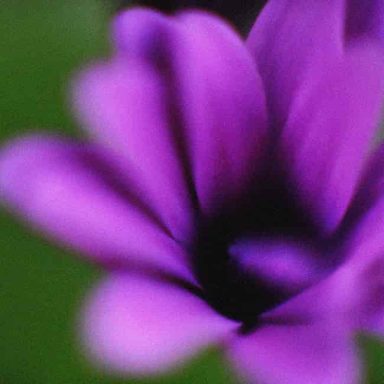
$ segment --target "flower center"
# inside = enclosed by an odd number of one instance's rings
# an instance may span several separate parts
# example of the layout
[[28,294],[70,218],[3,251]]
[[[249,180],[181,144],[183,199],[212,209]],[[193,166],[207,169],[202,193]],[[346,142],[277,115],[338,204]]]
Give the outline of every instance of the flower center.
[[317,243],[317,235],[306,215],[293,203],[285,189],[272,184],[266,184],[270,187],[250,195],[218,211],[214,217],[202,219],[193,251],[195,275],[202,288],[204,299],[216,310],[227,317],[241,322],[245,330],[257,325],[260,315],[272,309],[305,289],[322,277],[327,269],[320,256],[321,252]]

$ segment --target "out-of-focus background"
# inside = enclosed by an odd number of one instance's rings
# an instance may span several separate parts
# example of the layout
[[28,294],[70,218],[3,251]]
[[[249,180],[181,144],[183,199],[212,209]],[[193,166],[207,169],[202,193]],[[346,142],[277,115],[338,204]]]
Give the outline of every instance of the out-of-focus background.
[[[84,296],[101,275],[101,271],[66,251],[48,243],[1,209],[0,214],[0,384],[110,384],[127,383],[138,384],[183,383],[216,384],[236,383],[217,351],[208,351],[180,371],[165,377],[148,380],[118,379],[97,371],[81,354],[76,336],[76,319]],[[1,0],[0,8],[0,142],[22,133],[43,129],[69,135],[81,134],[70,110],[69,83],[72,75],[89,62],[109,53],[108,24],[118,1],[98,0],[71,0],[61,1],[39,0]],[[384,384],[384,345],[375,340],[359,337],[368,365],[368,383]]]

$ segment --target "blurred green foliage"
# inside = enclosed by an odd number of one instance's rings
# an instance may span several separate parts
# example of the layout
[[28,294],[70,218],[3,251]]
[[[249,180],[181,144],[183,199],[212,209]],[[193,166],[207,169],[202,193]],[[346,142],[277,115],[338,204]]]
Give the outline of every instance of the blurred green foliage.
[[366,364],[367,372],[367,383],[372,384],[384,384],[384,349],[382,341],[377,340],[370,336],[366,335],[362,335],[359,339],[361,347],[365,353],[365,359],[364,363]]
[[[166,383],[213,384],[234,383],[227,366],[222,363],[218,354],[211,351],[198,358],[179,373],[158,379],[139,381],[107,377],[93,368],[79,352],[76,336],[76,318],[84,295],[98,280],[100,273],[96,268],[83,262],[75,256],[48,243],[38,236],[31,234],[29,230],[5,212],[0,213],[0,382],[6,384],[71,384]],[[72,73],[93,59],[108,54],[108,22],[111,13],[104,0],[68,0],[64,2],[44,0],[8,0],[0,3],[0,121],[0,140],[37,129],[49,129],[56,132],[78,136],[79,132],[71,114],[68,88]],[[364,337],[362,343],[366,352],[369,369],[369,382],[373,384],[384,384],[384,347],[376,341]]]

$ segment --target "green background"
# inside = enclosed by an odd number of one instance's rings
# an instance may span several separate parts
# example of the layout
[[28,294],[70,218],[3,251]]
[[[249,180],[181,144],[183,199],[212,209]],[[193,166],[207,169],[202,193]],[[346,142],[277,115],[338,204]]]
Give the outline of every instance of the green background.
[[[22,384],[153,383],[181,383],[218,384],[235,382],[217,352],[209,351],[191,363],[181,371],[169,376],[150,380],[119,379],[105,376],[89,364],[79,351],[75,333],[75,321],[83,296],[97,281],[101,272],[65,251],[57,248],[31,233],[28,229],[5,212],[0,211],[0,384]],[[35,129],[46,129],[73,135],[80,134],[69,108],[68,86],[72,73],[94,59],[108,54],[108,23],[112,14],[112,7],[107,0],[68,0],[64,1],[34,0],[3,0],[0,5],[0,141]],[[362,337],[361,341],[369,369],[369,383],[384,384],[384,346],[377,341]]]

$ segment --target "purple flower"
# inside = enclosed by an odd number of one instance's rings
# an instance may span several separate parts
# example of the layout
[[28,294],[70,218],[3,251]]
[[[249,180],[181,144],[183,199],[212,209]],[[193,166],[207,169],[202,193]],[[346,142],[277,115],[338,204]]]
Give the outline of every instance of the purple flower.
[[135,375],[160,373],[175,366],[209,345],[220,344],[246,382],[274,384],[353,384],[363,380],[354,336],[360,331],[384,334],[384,148],[372,149],[384,87],[384,1],[367,0],[363,6],[356,0],[270,0],[245,43],[217,17],[193,11],[169,17],[142,8],[120,14],[115,21],[113,33],[116,49],[113,59],[96,65],[79,76],[75,88],[75,106],[92,140],[88,143],[38,135],[17,140],[2,150],[0,164],[1,197],[7,204],[52,238],[83,253],[109,270],[109,277],[89,296],[82,318],[84,340],[92,356],[108,368]]

